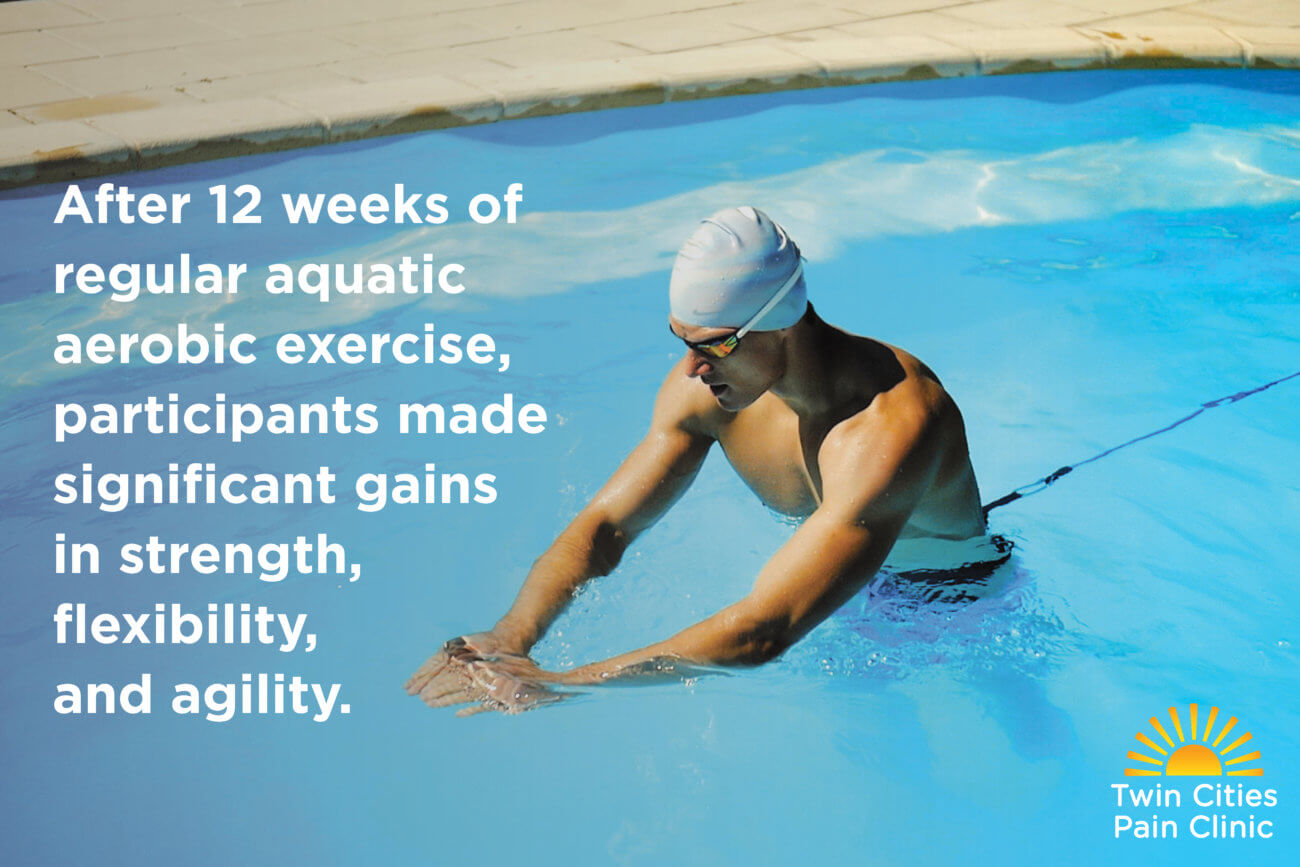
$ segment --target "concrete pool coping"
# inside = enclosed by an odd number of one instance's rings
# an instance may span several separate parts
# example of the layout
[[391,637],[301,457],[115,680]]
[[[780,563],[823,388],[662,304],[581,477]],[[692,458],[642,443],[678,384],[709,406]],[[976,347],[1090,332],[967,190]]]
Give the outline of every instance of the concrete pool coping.
[[277,91],[266,95],[201,103],[173,104],[0,129],[0,189],[380,136],[530,117],[730,95],[879,82],[1052,71],[1148,68],[1300,68],[1300,28],[1183,26],[1103,30],[1067,27],[973,30],[922,35],[851,36],[775,45],[770,42],[744,42],[631,57],[487,70]]

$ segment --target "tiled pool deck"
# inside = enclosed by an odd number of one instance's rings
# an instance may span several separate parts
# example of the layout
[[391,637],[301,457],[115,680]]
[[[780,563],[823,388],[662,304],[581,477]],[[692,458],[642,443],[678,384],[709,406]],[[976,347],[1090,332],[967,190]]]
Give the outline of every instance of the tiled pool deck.
[[1300,66],[1300,0],[821,0],[814,2],[739,0],[23,0],[0,5],[0,188],[362,137],[527,116],[748,92],[886,80],[1058,69],[1139,66]]

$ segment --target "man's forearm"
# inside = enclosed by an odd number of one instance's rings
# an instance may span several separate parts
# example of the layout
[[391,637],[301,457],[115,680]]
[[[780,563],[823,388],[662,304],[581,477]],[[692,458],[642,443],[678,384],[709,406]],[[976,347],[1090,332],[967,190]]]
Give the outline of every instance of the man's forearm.
[[586,581],[609,573],[618,563],[629,540],[624,532],[596,516],[581,514],[534,563],[510,610],[498,622],[492,631],[525,654],[540,639]]
[[756,666],[775,658],[796,639],[787,618],[761,613],[749,598],[727,608],[661,642],[606,660],[561,673],[557,677],[557,681],[574,685],[604,683],[626,678],[679,679],[697,672],[698,667]]

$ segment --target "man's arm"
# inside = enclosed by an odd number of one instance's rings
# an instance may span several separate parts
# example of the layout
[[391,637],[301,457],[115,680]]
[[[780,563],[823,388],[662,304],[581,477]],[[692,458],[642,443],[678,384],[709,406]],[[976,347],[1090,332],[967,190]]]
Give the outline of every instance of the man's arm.
[[739,602],[657,644],[564,673],[541,673],[549,682],[571,684],[598,683],[621,677],[670,673],[685,665],[757,665],[776,657],[853,596],[879,569],[919,500],[932,481],[939,462],[933,426],[924,418],[892,423],[887,430],[870,429],[871,423],[855,423],[835,432],[823,447],[820,463],[824,482],[824,501],[762,569],[751,592]]
[[654,524],[682,495],[694,479],[714,439],[703,431],[681,374],[674,369],[658,394],[649,432],[584,509],[534,563],[514,603],[491,631],[517,652],[524,655],[539,640],[586,580],[607,574],[616,567],[627,548],[640,533]]
[[714,440],[708,429],[707,417],[713,406],[701,400],[699,392],[676,366],[669,375],[658,393],[649,431],[592,500],[533,565],[513,605],[490,631],[454,639],[425,662],[406,683],[406,690],[432,704],[453,703],[453,699],[467,700],[483,691],[483,684],[471,681],[465,662],[488,657],[497,658],[524,657],[587,580],[611,572],[635,537],[651,525],[688,489]]

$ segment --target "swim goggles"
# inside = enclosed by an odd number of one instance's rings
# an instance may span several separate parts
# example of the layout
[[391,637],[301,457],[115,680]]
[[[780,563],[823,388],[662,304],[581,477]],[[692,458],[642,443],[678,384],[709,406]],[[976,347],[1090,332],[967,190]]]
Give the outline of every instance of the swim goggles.
[[706,356],[717,359],[725,358],[735,351],[741,339],[790,292],[802,275],[802,262],[796,262],[795,269],[773,296],[744,324],[734,333],[708,341],[692,342],[680,337],[689,349]]

